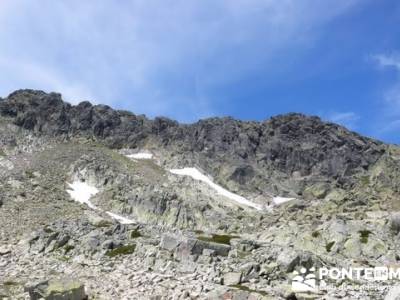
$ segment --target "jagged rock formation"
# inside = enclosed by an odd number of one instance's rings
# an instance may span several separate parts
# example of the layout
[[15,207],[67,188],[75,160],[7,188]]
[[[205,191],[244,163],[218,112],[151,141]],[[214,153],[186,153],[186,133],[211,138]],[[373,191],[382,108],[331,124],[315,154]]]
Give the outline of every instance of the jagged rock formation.
[[368,170],[385,152],[385,147],[379,142],[361,136],[335,124],[322,122],[318,117],[309,117],[299,114],[291,114],[275,117],[260,123],[238,121],[231,118],[211,118],[189,125],[182,125],[166,118],[158,118],[151,120],[123,111],[117,111],[105,105],[92,105],[88,102],[83,102],[75,106],[63,102],[60,94],[53,93],[49,94],[40,91],[20,90],[11,94],[0,103],[0,114],[5,117],[10,117],[13,123],[35,133],[66,137],[80,135],[93,137],[113,148],[141,148],[145,146],[156,149],[161,148],[169,156],[178,156],[179,160],[191,165],[197,165],[222,183],[233,188],[262,193],[270,193],[289,192],[301,195],[306,185],[324,182],[329,182],[341,187],[350,187],[353,182],[351,178],[354,174]]
[[[262,122],[245,122],[227,118],[211,118],[187,126],[165,118],[149,119],[102,105],[93,105],[86,101],[74,106],[63,102],[60,94],[20,89],[0,101],[0,246],[0,298],[25,299],[37,282],[52,282],[63,274],[69,274],[84,283],[89,299],[150,299],[154,296],[167,299],[301,299],[305,297],[339,299],[378,299],[391,287],[389,282],[383,282],[379,291],[370,290],[366,295],[358,291],[324,290],[308,295],[293,292],[289,284],[294,271],[302,267],[317,267],[378,266],[399,263],[400,149],[359,135],[335,124],[323,122],[319,118],[295,114],[278,116]],[[77,203],[67,191],[74,181],[97,191]],[[212,184],[186,176],[179,176],[170,169],[197,168],[209,177]],[[249,207],[217,191],[225,190],[239,197],[244,197],[256,205]],[[78,283],[79,295],[83,293],[82,285]]]

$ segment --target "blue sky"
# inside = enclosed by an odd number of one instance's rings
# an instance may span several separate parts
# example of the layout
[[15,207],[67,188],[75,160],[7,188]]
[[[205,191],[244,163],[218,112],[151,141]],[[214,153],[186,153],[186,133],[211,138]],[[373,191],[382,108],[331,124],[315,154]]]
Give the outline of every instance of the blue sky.
[[76,104],[84,99],[151,116],[164,115],[187,123],[205,117],[229,115],[243,120],[263,120],[277,114],[296,112],[320,116],[324,119],[340,123],[360,133],[394,143],[400,143],[400,73],[400,1],[394,0],[272,0],[78,0],[59,1],[49,0],[0,0],[0,95],[4,97],[17,88],[30,88],[61,92],[65,100]]

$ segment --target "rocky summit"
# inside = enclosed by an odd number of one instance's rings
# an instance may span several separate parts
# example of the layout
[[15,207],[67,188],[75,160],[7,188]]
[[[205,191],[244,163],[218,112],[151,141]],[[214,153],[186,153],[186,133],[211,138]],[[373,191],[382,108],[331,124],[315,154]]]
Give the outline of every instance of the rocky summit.
[[228,118],[212,118],[185,125],[161,116],[152,120],[140,115],[86,102],[74,106],[63,101],[60,94],[31,90],[18,90],[0,101],[0,299],[249,299],[395,299],[400,296],[400,277],[373,282],[367,275],[354,278],[337,276],[313,277],[318,270],[338,270],[359,269],[361,276],[375,268],[386,268],[397,273],[400,257],[400,147],[367,138],[336,124],[324,122],[319,118],[295,113],[277,116],[262,122],[246,122]]

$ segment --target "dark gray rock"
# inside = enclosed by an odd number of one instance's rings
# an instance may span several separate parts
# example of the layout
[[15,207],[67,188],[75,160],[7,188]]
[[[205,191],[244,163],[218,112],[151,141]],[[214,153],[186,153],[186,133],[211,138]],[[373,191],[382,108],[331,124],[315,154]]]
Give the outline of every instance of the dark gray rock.
[[202,254],[203,250],[206,249],[213,250],[216,255],[223,256],[227,256],[230,250],[231,250],[231,246],[223,244],[216,243],[203,241],[199,240],[196,240],[196,253],[194,254]]
[[115,148],[126,147],[139,147],[150,142],[156,147],[162,147],[165,151],[182,154],[182,160],[191,165],[197,165],[210,174],[221,184],[238,186],[243,192],[258,190],[262,192],[283,193],[291,190],[301,194],[304,188],[317,182],[330,181],[343,188],[350,188],[353,183],[352,176],[357,173],[365,171],[383,155],[385,149],[381,143],[361,136],[338,125],[321,121],[318,117],[311,117],[300,114],[290,114],[278,116],[262,122],[243,122],[228,118],[213,118],[202,120],[190,125],[182,125],[166,118],[157,118],[153,120],[127,112],[114,110],[106,105],[92,105],[88,102],[83,102],[76,106],[63,102],[60,94],[54,93],[47,94],[41,91],[27,90],[18,90],[0,102],[0,115],[11,117],[17,125],[34,132],[56,136],[82,135],[95,137],[107,145]]
[[400,231],[400,214],[399,212],[395,212],[390,215],[390,227],[392,231],[396,234],[398,234]]
[[240,269],[242,276],[242,282],[244,282],[248,281],[253,278],[255,278],[258,276],[260,269],[260,264],[259,264],[255,262],[248,262],[241,266]]

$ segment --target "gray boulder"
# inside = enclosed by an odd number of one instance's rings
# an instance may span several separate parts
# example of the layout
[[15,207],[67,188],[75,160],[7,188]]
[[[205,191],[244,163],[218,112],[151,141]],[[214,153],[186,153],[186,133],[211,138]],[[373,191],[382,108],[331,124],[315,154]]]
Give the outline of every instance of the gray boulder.
[[67,278],[61,279],[54,279],[31,284],[25,287],[25,291],[28,292],[31,300],[37,300],[41,299],[50,300],[84,300],[88,298],[85,292],[84,285],[77,281]]
[[191,255],[202,255],[205,249],[211,250],[213,254],[221,256],[227,256],[231,248],[229,245],[222,244],[200,240],[195,238],[166,234],[162,236],[160,244],[160,248],[170,251],[174,251],[175,255],[178,259],[182,259],[186,258]]
[[179,245],[181,241],[179,237],[169,234],[164,234],[161,239],[160,246],[161,248],[166,250],[171,251],[175,250]]
[[227,286],[233,285],[237,285],[241,283],[242,273],[238,272],[229,272],[224,275],[223,280],[224,285],[229,285]]

